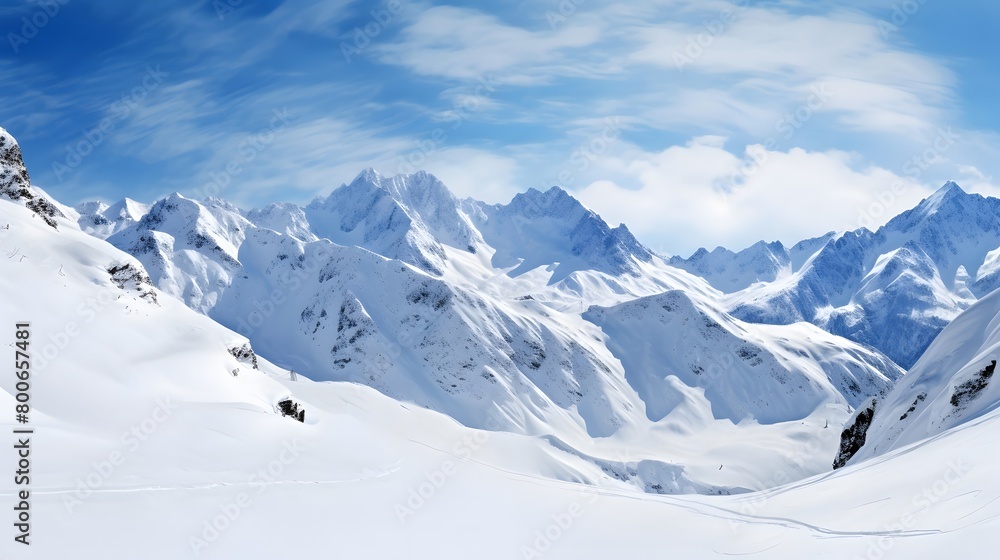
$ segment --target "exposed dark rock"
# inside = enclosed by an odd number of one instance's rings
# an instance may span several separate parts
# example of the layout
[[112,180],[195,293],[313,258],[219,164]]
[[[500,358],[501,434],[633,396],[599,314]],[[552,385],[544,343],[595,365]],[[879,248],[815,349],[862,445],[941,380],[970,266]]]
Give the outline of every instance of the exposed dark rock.
[[842,468],[865,444],[868,430],[872,422],[878,402],[877,398],[872,398],[858,409],[841,434],[841,442],[839,451],[833,463],[833,469]]
[[21,149],[14,139],[0,128],[0,196],[15,202],[21,202],[54,229],[58,229],[55,217],[65,217],[49,200],[34,193],[30,188],[30,178],[23,161]]
[[241,346],[230,348],[229,353],[235,357],[239,361],[251,365],[254,370],[259,370],[257,357],[251,346],[248,343]]
[[900,421],[905,420],[909,415],[915,411],[919,403],[924,401],[927,397],[927,393],[921,392],[916,398],[912,404],[904,414],[900,417]]
[[142,268],[129,263],[115,265],[107,269],[113,283],[120,289],[133,291],[138,293],[140,298],[154,304],[158,304],[156,293],[150,278]]
[[305,411],[303,407],[299,404],[290,399],[285,399],[277,403],[278,408],[282,414],[283,417],[291,417],[300,422],[304,423]]
[[992,362],[971,379],[964,382],[957,386],[950,400],[951,404],[957,408],[961,408],[979,396],[980,394],[987,386],[994,373],[997,363],[994,359]]

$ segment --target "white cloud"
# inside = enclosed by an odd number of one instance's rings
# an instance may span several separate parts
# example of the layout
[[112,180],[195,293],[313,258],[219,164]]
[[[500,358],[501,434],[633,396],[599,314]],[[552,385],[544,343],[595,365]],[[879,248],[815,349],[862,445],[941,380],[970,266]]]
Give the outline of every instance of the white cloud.
[[580,199],[611,222],[624,222],[643,240],[659,250],[687,254],[699,247],[721,245],[738,250],[759,239],[776,240],[792,243],[833,230],[853,229],[865,225],[877,227],[895,215],[913,206],[931,191],[926,185],[881,168],[858,166],[858,157],[841,151],[810,152],[797,148],[786,151],[765,151],[762,146],[748,146],[748,152],[763,155],[764,163],[752,169],[746,182],[728,193],[718,188],[719,182],[726,182],[747,160],[722,148],[714,137],[706,141],[696,140],[686,146],[675,146],[656,154],[632,153],[620,154],[601,163],[604,168],[624,170],[614,181],[595,181],[578,193]]
[[[744,104],[753,104],[758,112],[765,108],[778,109],[803,102],[812,87],[823,83],[835,91],[832,101],[821,108],[842,115],[840,121],[849,128],[909,134],[915,129],[931,130],[951,98],[951,89],[955,83],[954,75],[940,62],[922,54],[903,50],[882,39],[875,19],[851,12],[832,12],[822,16],[792,14],[775,7],[742,9],[728,24],[718,20],[638,24],[633,32],[642,45],[630,55],[634,63],[650,64],[673,71],[682,88],[699,93],[707,90],[716,94],[702,97],[702,103],[692,103],[692,92],[684,93],[675,113],[680,118],[692,113],[696,119],[715,110],[724,115]],[[718,95],[722,83],[740,90],[739,96]],[[718,9],[702,12],[711,16]]]
[[567,51],[593,45],[601,36],[600,29],[595,25],[573,25],[554,31],[548,28],[536,31],[505,24],[496,17],[477,10],[448,6],[436,6],[422,11],[402,30],[395,42],[374,46],[382,63],[404,66],[417,74],[469,81],[491,74],[504,83],[525,85],[548,82],[556,75],[576,75],[586,72],[580,68],[580,58],[570,61],[567,57]]
[[498,155],[491,152],[465,147],[458,147],[450,149],[444,149],[430,157],[424,168],[442,180],[458,198],[470,197],[489,203],[507,203],[519,192],[525,191],[525,187],[518,182],[517,178],[520,172],[520,167],[514,159]]
[[1000,197],[1000,184],[997,183],[992,176],[988,176],[975,166],[969,165],[963,165],[958,168],[959,175],[955,180],[968,192],[974,192],[987,196]]

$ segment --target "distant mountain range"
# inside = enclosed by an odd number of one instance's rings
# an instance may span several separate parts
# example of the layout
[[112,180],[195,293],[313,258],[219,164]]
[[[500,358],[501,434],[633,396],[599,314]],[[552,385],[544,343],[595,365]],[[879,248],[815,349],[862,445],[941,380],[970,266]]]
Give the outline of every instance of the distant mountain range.
[[964,192],[956,183],[949,183],[914,208],[898,216],[874,232],[864,229],[807,240],[786,249],[781,243],[758,244],[738,253],[719,248],[712,252],[701,250],[688,259],[672,258],[669,264],[699,275],[725,293],[724,307],[737,317],[750,322],[784,325],[805,320],[837,335],[877,348],[905,368],[912,366],[941,330],[974,302],[1000,286],[1000,200]]
[[[613,228],[562,189],[530,190],[503,206],[458,199],[436,178],[424,172],[387,178],[368,168],[354,180],[306,206],[276,204],[246,212],[220,199],[197,201],[174,194],[147,207],[127,200],[110,207],[90,202],[77,206],[78,224],[140,260],[158,288],[246,336],[261,356],[316,379],[361,382],[393,397],[444,412],[469,426],[484,427],[487,418],[507,418],[504,429],[529,433],[557,432],[607,438],[624,425],[660,421],[675,412],[705,421],[755,419],[766,424],[804,418],[831,400],[855,407],[871,395],[885,393],[902,371],[885,356],[806,326],[760,327],[736,320],[719,310],[719,293],[702,280],[666,264],[636,240],[624,225]],[[670,361],[654,359],[661,351],[672,355]],[[622,335],[636,328],[642,338]]]

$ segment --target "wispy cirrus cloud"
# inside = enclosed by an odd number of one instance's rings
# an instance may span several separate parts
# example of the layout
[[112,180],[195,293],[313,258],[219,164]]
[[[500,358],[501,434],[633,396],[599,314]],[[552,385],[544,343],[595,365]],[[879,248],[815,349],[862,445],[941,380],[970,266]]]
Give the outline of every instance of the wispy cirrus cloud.
[[548,83],[559,76],[586,74],[586,47],[594,46],[603,32],[597,24],[567,26],[555,31],[547,27],[532,29],[506,24],[500,18],[477,9],[448,6],[435,6],[423,10],[408,22],[395,41],[374,47],[380,62],[405,67],[419,75],[461,80],[474,80],[488,74],[505,83],[524,85]]

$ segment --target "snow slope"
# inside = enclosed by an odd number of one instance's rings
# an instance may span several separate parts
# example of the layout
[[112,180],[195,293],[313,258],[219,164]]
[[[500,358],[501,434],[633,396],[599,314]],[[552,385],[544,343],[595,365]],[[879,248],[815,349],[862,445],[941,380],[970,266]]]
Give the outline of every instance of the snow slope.
[[607,308],[593,307],[584,317],[598,324],[611,339],[610,348],[622,360],[628,380],[644,400],[650,420],[659,421],[681,405],[704,404],[687,412],[691,416],[710,410],[714,416],[738,422],[753,417],[764,424],[808,416],[821,405],[832,400],[856,407],[869,396],[885,394],[903,372],[890,361],[877,353],[835,337],[811,325],[771,326],[744,323],[693,299],[680,291],[672,291]]
[[930,346],[924,355],[887,397],[876,404],[874,417],[866,433],[866,442],[852,461],[861,461],[934,436],[992,413],[1000,406],[1000,389],[994,381],[993,374],[1000,355],[1000,292],[994,292],[981,300],[947,326]]

